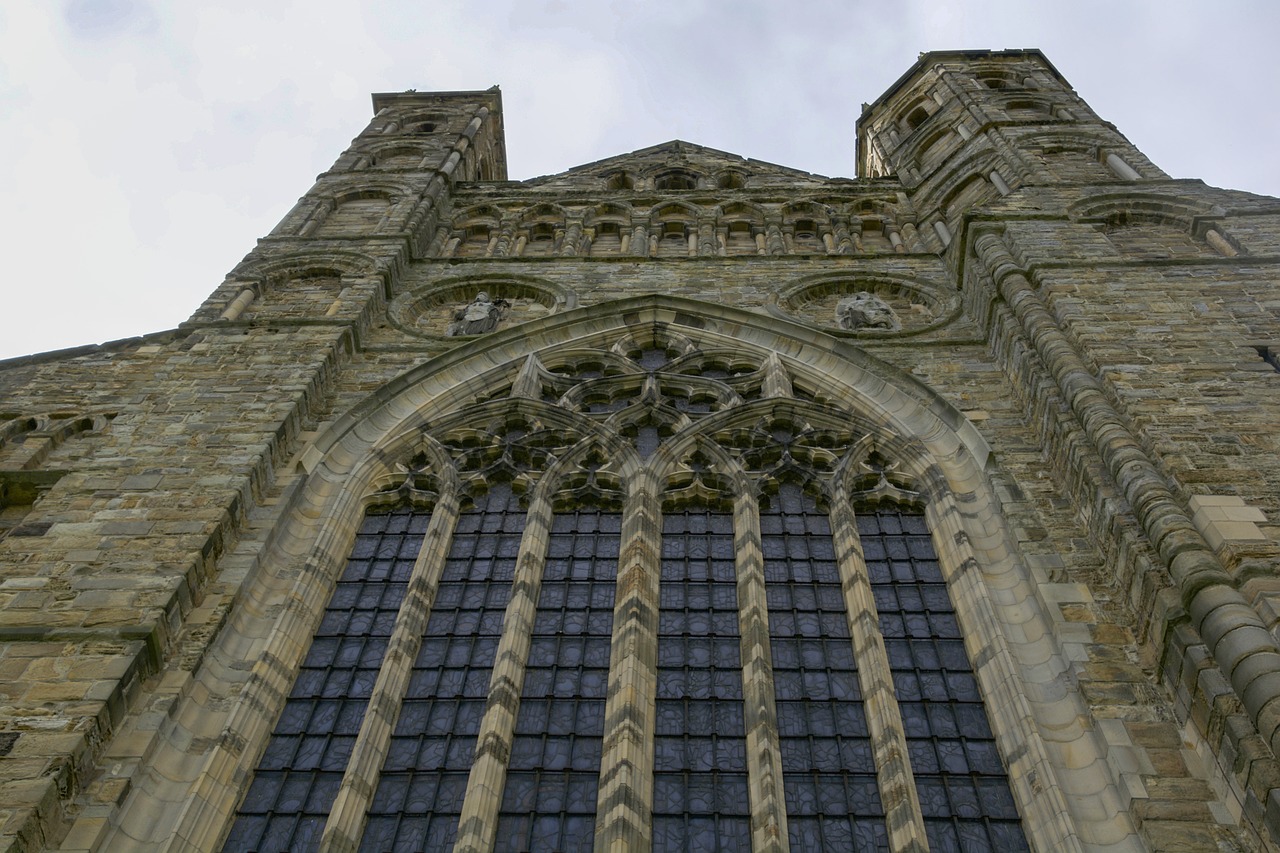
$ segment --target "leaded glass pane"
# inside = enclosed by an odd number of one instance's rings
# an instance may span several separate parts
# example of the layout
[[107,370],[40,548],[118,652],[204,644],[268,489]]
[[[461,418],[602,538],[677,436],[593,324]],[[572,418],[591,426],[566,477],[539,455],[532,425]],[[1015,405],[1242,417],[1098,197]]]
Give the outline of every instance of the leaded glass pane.
[[534,623],[497,832],[496,851],[558,851],[587,853],[592,850],[604,721],[621,516],[585,511],[554,517]]
[[798,486],[785,483],[761,512],[762,539],[777,713],[790,846],[792,850],[885,849],[888,842],[869,733],[862,700],[828,518]]
[[919,514],[883,511],[858,517],[858,526],[907,739],[908,752],[930,843],[933,850],[996,851],[1007,853],[1028,848],[955,615],[924,518]]
[[299,673],[223,850],[230,851],[290,851],[315,849],[354,744],[430,515],[401,508],[391,513],[366,515],[344,571],[325,610]]
[[475,501],[475,507],[459,515],[451,547],[370,810],[361,850],[450,850],[454,840],[501,631],[526,515],[508,486],[500,484]]
[[659,611],[653,824],[653,851],[750,851],[750,830],[732,515],[692,511],[664,516]]

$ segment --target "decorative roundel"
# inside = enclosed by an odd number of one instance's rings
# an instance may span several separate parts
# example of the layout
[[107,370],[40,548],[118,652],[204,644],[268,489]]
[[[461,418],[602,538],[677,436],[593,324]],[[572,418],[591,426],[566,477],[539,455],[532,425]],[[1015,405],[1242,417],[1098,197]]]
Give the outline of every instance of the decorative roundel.
[[851,337],[918,334],[942,326],[959,314],[960,306],[957,295],[926,281],[882,275],[853,274],[849,275],[831,275],[809,278],[779,291],[769,309],[774,313],[840,336]]
[[391,323],[403,332],[417,337],[466,339],[560,312],[576,306],[576,294],[568,288],[543,280],[525,276],[493,275],[442,280],[410,291],[395,298],[388,306],[388,316]]

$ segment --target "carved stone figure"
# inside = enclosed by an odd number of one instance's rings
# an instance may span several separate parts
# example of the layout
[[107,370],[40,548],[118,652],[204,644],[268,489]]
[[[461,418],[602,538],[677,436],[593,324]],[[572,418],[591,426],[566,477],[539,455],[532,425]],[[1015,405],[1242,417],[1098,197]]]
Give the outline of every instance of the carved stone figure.
[[503,299],[492,300],[487,292],[480,291],[471,303],[455,312],[453,321],[445,332],[449,336],[475,335],[493,331],[506,314],[506,309],[510,307],[510,303]]
[[861,291],[854,296],[841,299],[836,305],[836,319],[841,328],[850,331],[865,329],[888,331],[897,331],[901,329],[901,324],[894,310],[881,298],[867,291]]

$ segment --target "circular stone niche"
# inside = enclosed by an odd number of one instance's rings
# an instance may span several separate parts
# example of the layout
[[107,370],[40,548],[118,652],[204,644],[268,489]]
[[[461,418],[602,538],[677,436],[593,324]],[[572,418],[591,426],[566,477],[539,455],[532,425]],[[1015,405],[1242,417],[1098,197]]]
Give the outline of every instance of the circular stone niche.
[[[806,281],[780,292],[770,309],[783,316],[842,336],[897,335],[917,333],[937,327],[949,321],[960,309],[958,298],[929,283],[887,277],[843,276]],[[850,328],[842,323],[839,315],[842,301],[847,324],[854,325],[869,316],[880,324]],[[898,328],[888,328],[892,323],[890,316],[897,321]]]
[[[496,304],[501,304],[501,317],[494,331],[503,329],[565,310],[576,302],[571,291],[546,282],[511,277],[489,278],[470,277],[422,287],[396,297],[388,307],[388,316],[393,325],[407,333],[419,337],[446,338],[458,315],[483,292]],[[472,336],[458,334],[457,339],[462,340]]]

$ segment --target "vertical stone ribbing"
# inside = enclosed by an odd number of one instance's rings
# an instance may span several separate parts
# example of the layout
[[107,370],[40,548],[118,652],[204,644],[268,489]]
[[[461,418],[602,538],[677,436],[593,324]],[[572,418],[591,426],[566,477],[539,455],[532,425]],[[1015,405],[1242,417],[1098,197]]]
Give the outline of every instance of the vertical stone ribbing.
[[847,494],[837,487],[831,499],[831,524],[834,549],[842,583],[850,630],[874,753],[879,788],[892,851],[929,851],[922,812],[910,768],[906,737],[894,691],[892,675],[857,531],[855,515]]
[[744,493],[737,496],[734,506],[735,555],[746,740],[751,804],[752,850],[756,853],[787,853],[789,846],[777,714],[775,703],[763,555],[758,505],[751,494]]
[[[926,504],[925,516],[953,606],[966,642],[966,649],[981,687],[986,714],[1000,744],[1017,744],[1017,751],[1006,750],[1003,757],[1010,785],[1015,792],[1026,838],[1038,849],[1080,851],[1081,841],[1074,830],[1065,797],[1056,781],[1057,775],[1043,741],[1021,735],[1038,724],[1024,693],[1009,689],[1008,670],[1000,665],[1014,658],[1002,631],[983,630],[980,626],[995,626],[1001,622],[985,586],[980,564],[955,502],[941,493]],[[996,527],[1000,519],[988,516],[985,526]],[[1064,737],[1065,725],[1056,735]]]
[[503,630],[496,656],[485,713],[478,735],[474,762],[471,769],[454,849],[455,853],[485,853],[493,849],[506,774],[528,654],[551,527],[552,505],[544,490],[539,492],[531,502],[520,545],[511,597],[504,615]]
[[1234,586],[1230,577],[1124,419],[1109,400],[1102,384],[1091,372],[1015,262],[1000,237],[987,232],[974,241],[975,252],[1070,407],[1124,495],[1152,545],[1170,573],[1192,621],[1273,753],[1280,749],[1280,648],[1258,615]]
[[652,471],[644,469],[634,475],[624,507],[618,575],[598,806],[595,849],[615,853],[649,851],[652,845],[653,750],[661,537],[661,506],[658,484]]
[[459,509],[457,489],[448,489],[434,508],[408,584],[368,706],[338,793],[321,837],[320,850],[324,853],[346,853],[357,850],[363,830],[367,811],[373,796],[430,612],[439,580],[450,548]]

